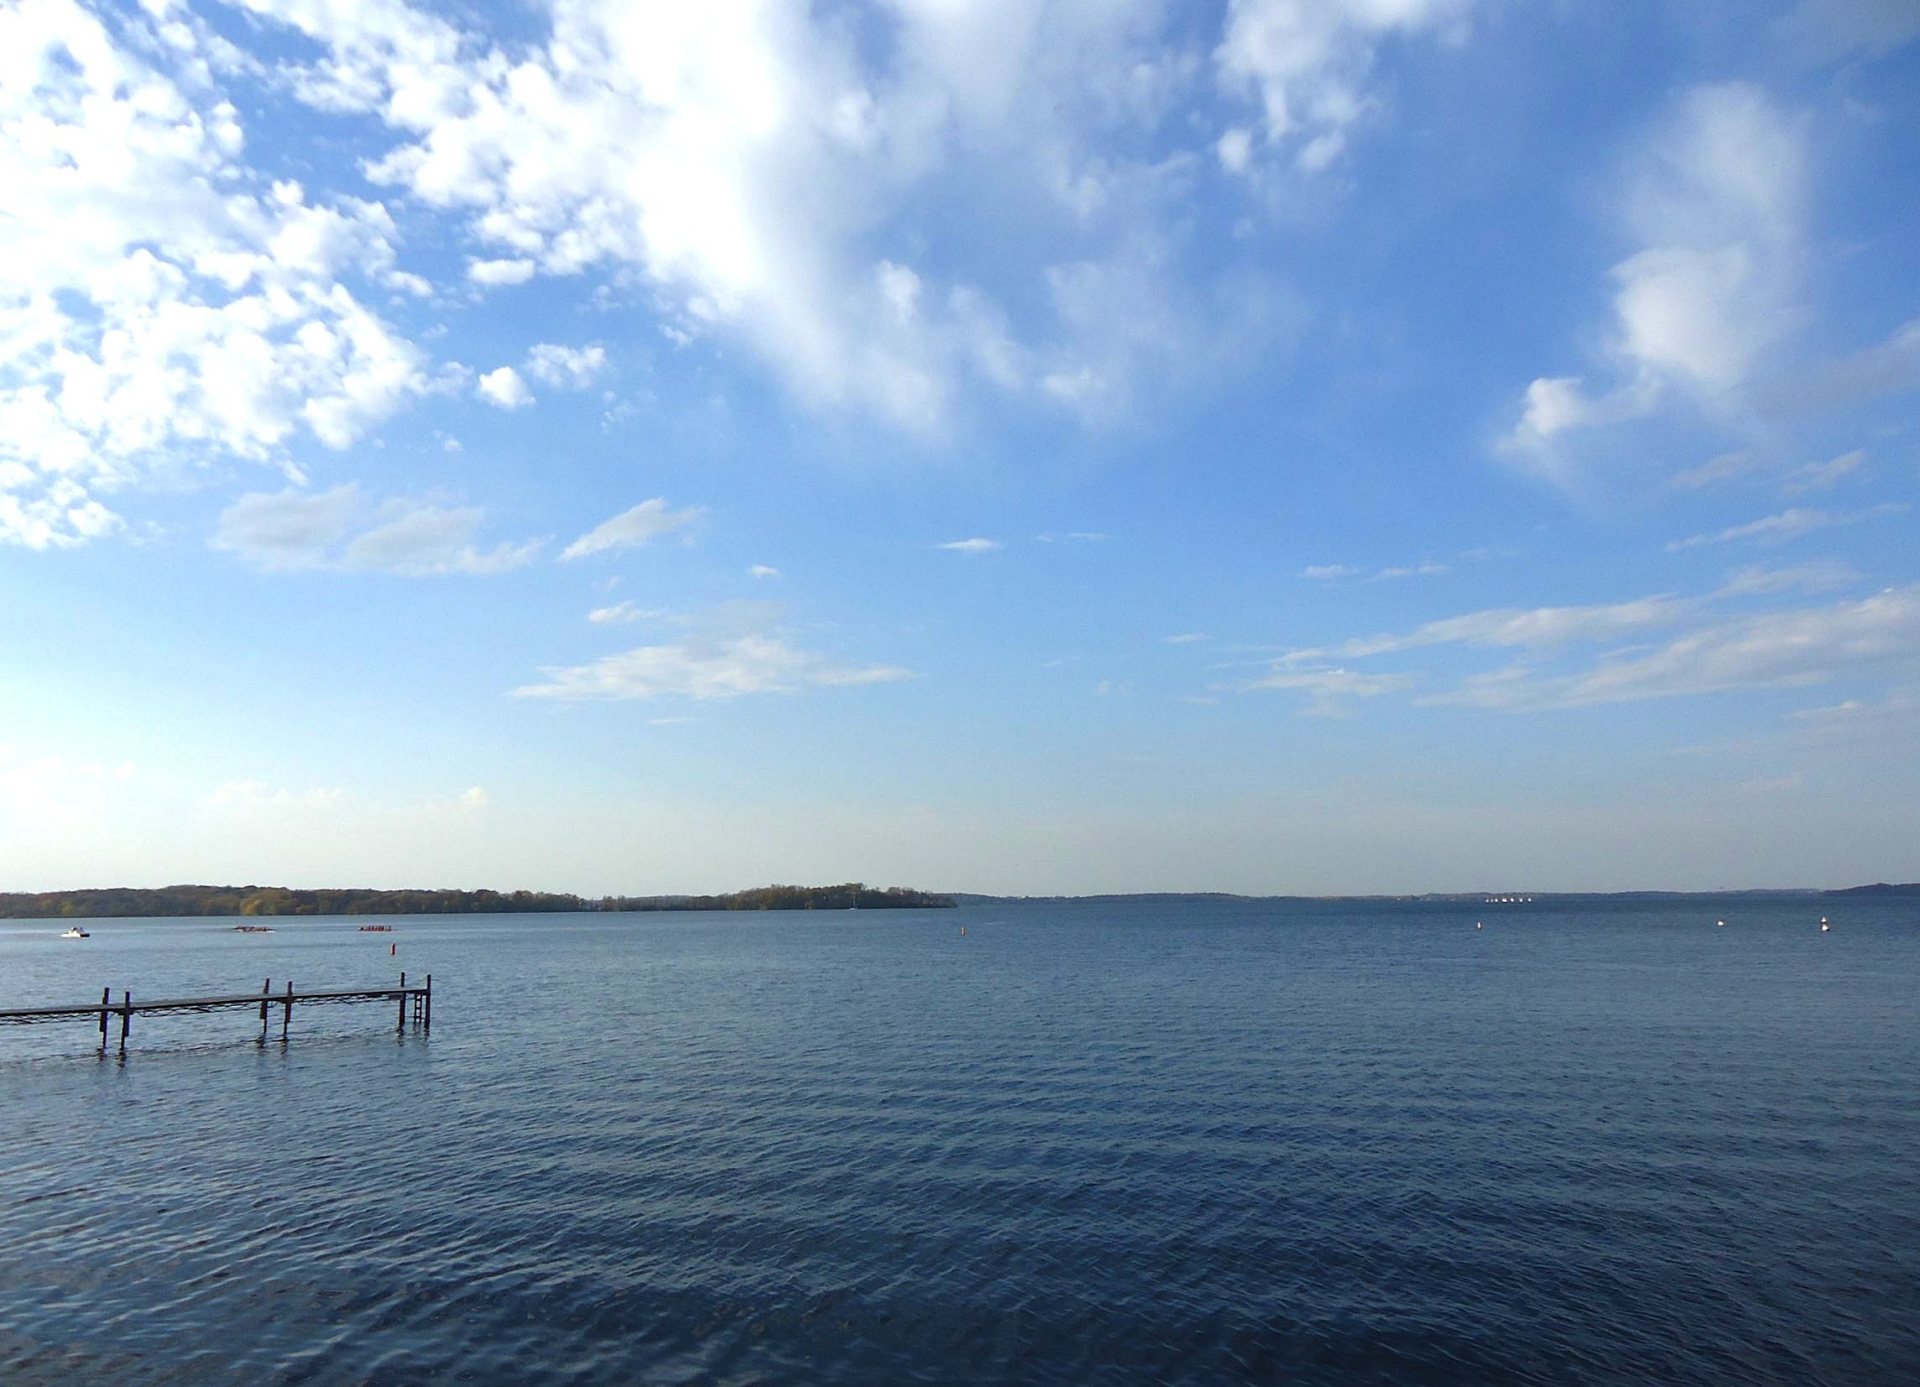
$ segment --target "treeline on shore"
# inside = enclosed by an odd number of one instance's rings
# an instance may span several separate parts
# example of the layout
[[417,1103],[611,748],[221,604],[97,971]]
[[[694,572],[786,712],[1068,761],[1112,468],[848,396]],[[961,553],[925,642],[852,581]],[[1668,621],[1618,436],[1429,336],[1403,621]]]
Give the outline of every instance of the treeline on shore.
[[778,885],[708,896],[612,896],[589,898],[567,893],[441,890],[297,889],[280,887],[180,885],[158,888],[110,888],[34,893],[0,893],[0,919],[63,918],[528,913],[690,910],[715,911],[949,908],[956,904],[950,897],[900,887],[872,888],[860,883],[818,887]]

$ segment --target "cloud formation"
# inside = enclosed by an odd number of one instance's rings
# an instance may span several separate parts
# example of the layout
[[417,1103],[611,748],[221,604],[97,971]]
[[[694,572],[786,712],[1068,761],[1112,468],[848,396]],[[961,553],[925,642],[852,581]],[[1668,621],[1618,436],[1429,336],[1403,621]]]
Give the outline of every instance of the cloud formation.
[[1220,163],[1231,172],[1246,172],[1261,148],[1276,153],[1297,169],[1313,174],[1325,170],[1343,155],[1354,127],[1379,115],[1384,101],[1372,83],[1377,54],[1389,42],[1437,32],[1458,36],[1470,7],[1469,0],[1366,0],[1362,3],[1315,3],[1311,0],[1232,0],[1215,60],[1223,87],[1256,100],[1262,118],[1257,128],[1231,127],[1215,145]]
[[658,609],[643,608],[630,599],[615,604],[590,610],[587,616],[588,622],[598,625],[626,624],[663,618],[669,614]]
[[1909,508],[1902,503],[1884,503],[1872,508],[1855,512],[1839,513],[1804,507],[1795,507],[1751,521],[1727,527],[1717,532],[1698,534],[1668,542],[1667,552],[1681,552],[1709,545],[1746,540],[1768,543],[1780,543],[1820,530],[1903,513]]
[[1567,675],[1543,675],[1520,666],[1473,677],[1451,692],[1430,696],[1424,702],[1512,710],[1562,708],[1707,694],[1735,689],[1821,685],[1844,676],[1920,666],[1920,586],[1889,589],[1866,599],[1823,607],[1771,612],[1721,621],[1685,634],[1648,653],[1605,657],[1588,669]]
[[1311,697],[1302,711],[1319,716],[1337,715],[1346,712],[1350,700],[1372,698],[1406,687],[1411,682],[1406,675],[1356,672],[1342,667],[1276,668],[1267,674],[1236,686],[1242,692],[1273,690],[1304,692]]
[[485,514],[478,507],[445,507],[414,499],[392,498],[373,508],[370,516],[358,486],[350,483],[316,494],[293,488],[280,493],[256,493],[240,497],[223,511],[211,547],[234,555],[252,568],[273,572],[324,570],[375,572],[411,577],[496,574],[526,565],[537,555],[545,540],[499,544],[483,551],[475,542]]
[[[1516,609],[1490,609],[1428,622],[1408,633],[1352,639],[1331,652],[1343,658],[1359,658],[1452,644],[1488,647],[1548,647],[1579,641],[1610,639],[1675,623],[1685,616],[1693,604],[1684,599],[1661,595],[1619,603]],[[1318,659],[1326,652],[1306,651],[1288,655],[1287,660]]]
[[563,561],[572,561],[591,555],[644,545],[691,525],[704,513],[698,506],[673,510],[664,498],[651,498],[605,521],[567,546],[560,556]]
[[571,702],[646,699],[671,695],[698,700],[728,699],[751,694],[794,693],[809,689],[857,686],[900,681],[913,677],[910,671],[895,666],[847,666],[794,647],[777,636],[747,634],[724,640],[644,646],[581,665],[543,670],[547,681],[516,688],[512,696]]
[[[110,23],[68,0],[21,0],[0,10],[0,177],[10,215],[0,216],[0,541],[41,548],[82,543],[117,528],[99,495],[209,457],[267,460],[303,437],[331,450],[348,447],[429,385],[424,356],[362,299],[369,289],[411,294],[421,281],[396,269],[396,224],[383,204],[353,197],[314,199],[298,182],[262,180],[240,161],[246,142],[237,108],[218,93],[212,74],[241,61],[196,20],[125,13]],[[162,56],[173,60],[173,77],[153,65]]]
[[494,407],[510,410],[526,407],[535,403],[532,393],[513,366],[501,366],[480,376],[476,388],[481,397]]
[[577,390],[589,388],[607,366],[607,354],[605,348],[599,345],[577,348],[551,343],[539,343],[532,348],[526,364],[528,372],[544,384],[557,388]]
[[[398,0],[320,10],[299,0],[250,0],[250,9],[305,34],[323,55],[282,71],[288,87],[321,112],[361,115],[384,126],[388,147],[365,164],[376,185],[462,220],[475,249],[467,278],[482,290],[593,272],[645,294],[674,340],[741,343],[809,403],[862,411],[922,435],[944,428],[963,392],[977,389],[1109,416],[1139,387],[1204,369],[1212,343],[1274,330],[1284,317],[1248,274],[1186,284],[1181,225],[1194,157],[1153,147],[1215,96],[1209,74],[1159,0],[1117,0],[1099,5],[904,3],[880,7],[861,25],[802,6],[754,4],[702,9],[583,0],[559,6],[543,41],[511,48]],[[1285,17],[1299,6],[1241,1],[1229,19],[1217,80],[1262,108],[1268,144],[1297,126],[1318,132],[1304,159],[1320,163],[1360,112],[1372,45],[1394,32],[1425,30],[1461,4],[1438,0],[1361,7],[1332,25]],[[970,185],[978,196],[927,218],[924,195],[935,182]],[[970,250],[983,238],[997,245],[991,261]],[[1021,219],[1023,236],[1002,235],[1009,217]]]
[[[1891,587],[1871,596],[1812,606],[1751,611],[1756,599],[1797,591],[1818,592],[1848,583],[1855,576],[1841,564],[1818,562],[1777,569],[1749,568],[1735,571],[1719,589],[1698,597],[1654,596],[1619,603],[1525,609],[1491,609],[1428,622],[1404,634],[1357,638],[1331,648],[1294,650],[1272,661],[1269,673],[1237,688],[1295,690],[1311,695],[1314,712],[1434,681],[1430,673],[1357,671],[1330,661],[1356,661],[1446,647],[1512,650],[1521,657],[1499,668],[1468,673],[1449,688],[1413,699],[1417,705],[1532,711],[1699,695],[1733,690],[1822,684],[1844,679],[1920,675],[1920,586]],[[1651,644],[1648,637],[1680,627]]]
[[1552,473],[1566,464],[1554,450],[1571,434],[1644,416],[1678,396],[1713,410],[1748,381],[1760,359],[1797,323],[1808,151],[1804,119],[1780,109],[1757,85],[1737,81],[1688,90],[1633,154],[1615,211],[1639,248],[1613,267],[1613,321],[1607,339],[1614,382],[1595,392],[1581,376],[1541,377],[1527,387],[1518,421],[1504,443],[1508,450]]

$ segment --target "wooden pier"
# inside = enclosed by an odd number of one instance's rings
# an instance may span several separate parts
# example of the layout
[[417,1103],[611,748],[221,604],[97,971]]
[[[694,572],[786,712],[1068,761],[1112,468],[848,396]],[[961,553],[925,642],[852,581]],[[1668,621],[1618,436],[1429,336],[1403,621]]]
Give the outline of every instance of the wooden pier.
[[397,1005],[396,1032],[404,1032],[410,1023],[423,1033],[431,1029],[432,981],[430,973],[421,984],[409,984],[403,971],[397,984],[363,988],[297,989],[291,981],[278,993],[267,978],[260,992],[203,997],[136,1000],[124,989],[116,1002],[111,988],[103,989],[101,1001],[71,1005],[0,1009],[0,1025],[20,1025],[97,1018],[102,1053],[108,1045],[110,1019],[118,1017],[119,1050],[125,1052],[132,1018],[135,1014],[204,1013],[227,1010],[258,1010],[261,1043],[267,1039],[272,1011],[279,1013],[281,1041],[288,1040],[294,1005],[328,1005],[381,1002]]

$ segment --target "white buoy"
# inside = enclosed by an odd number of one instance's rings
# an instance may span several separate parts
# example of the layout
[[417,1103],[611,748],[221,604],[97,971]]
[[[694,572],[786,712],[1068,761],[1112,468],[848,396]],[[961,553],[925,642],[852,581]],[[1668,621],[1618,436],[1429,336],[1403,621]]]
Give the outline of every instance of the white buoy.
[[1725,924],[1724,918],[1716,922],[1717,927],[1724,928]]
[[1476,929],[1480,929],[1483,928],[1483,922],[1479,921],[1476,921]]

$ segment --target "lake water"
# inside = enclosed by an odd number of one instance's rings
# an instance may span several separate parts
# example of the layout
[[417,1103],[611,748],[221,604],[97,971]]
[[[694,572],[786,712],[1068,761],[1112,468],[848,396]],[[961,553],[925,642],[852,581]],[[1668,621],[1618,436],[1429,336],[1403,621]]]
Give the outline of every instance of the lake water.
[[255,1044],[258,1021],[241,1013],[134,1020],[130,1053],[97,1057],[88,1023],[0,1029],[0,1382],[35,1383],[1098,1383],[1915,1382],[1920,1370],[1920,906],[1722,898],[1678,903],[1564,899],[1532,906],[1223,902],[1019,904],[934,912],[402,918],[394,935],[359,933],[356,921],[277,921],[273,935],[235,935],[230,921],[94,922],[90,941],[59,941],[57,924],[0,922],[0,1005],[86,1000],[108,985],[154,996],[435,975],[434,1031],[396,1037],[386,1007],[295,1010],[292,1043]]

